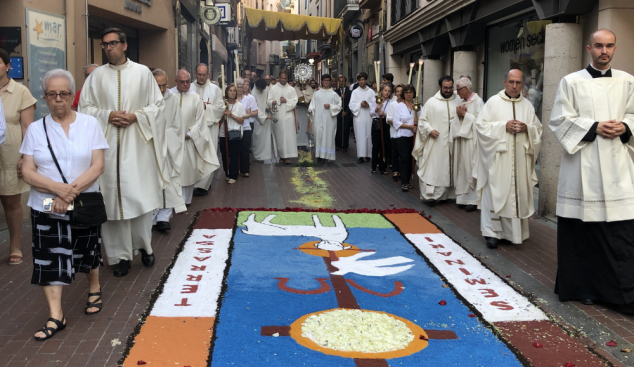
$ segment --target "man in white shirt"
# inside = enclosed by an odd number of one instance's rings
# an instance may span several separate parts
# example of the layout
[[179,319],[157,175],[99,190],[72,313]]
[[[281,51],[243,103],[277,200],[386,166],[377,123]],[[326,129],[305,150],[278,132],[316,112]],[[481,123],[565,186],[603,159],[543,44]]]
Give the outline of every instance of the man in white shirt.
[[321,79],[323,87],[315,93],[308,108],[308,112],[312,117],[314,126],[311,127],[315,135],[315,156],[326,165],[331,161],[335,161],[335,145],[336,123],[336,118],[342,108],[342,104],[341,97],[330,88],[331,78],[329,74],[324,74]]
[[481,200],[481,233],[487,240],[487,247],[495,249],[501,239],[520,244],[529,237],[528,218],[534,214],[533,188],[538,182],[534,167],[541,147],[542,126],[535,113],[535,109],[529,101],[523,97],[521,92],[524,85],[524,75],[520,70],[514,69],[506,73],[504,83],[505,89],[489,99],[483,108],[477,120],[479,158],[476,189]]
[[456,113],[451,122],[450,140],[453,145],[453,164],[452,171],[455,188],[456,198],[457,205],[464,205],[467,212],[475,211],[477,208],[477,201],[476,182],[474,169],[477,167],[478,156],[477,145],[477,130],[475,122],[481,111],[484,104],[483,100],[475,93],[472,90],[472,84],[470,78],[465,77],[458,80],[456,84],[456,90],[462,104],[456,107]]
[[452,146],[450,138],[450,124],[456,113],[456,108],[461,103],[454,93],[454,79],[447,74],[439,79],[439,91],[432,97],[427,100],[420,112],[417,134],[412,155],[416,158],[418,166],[418,174],[420,185],[420,195],[430,206],[434,206],[437,202],[455,198],[453,179],[451,172],[452,164]]
[[356,163],[361,164],[364,160],[369,161],[371,156],[372,148],[371,134],[372,124],[372,115],[376,108],[375,92],[370,87],[366,85],[367,75],[364,71],[357,76],[358,87],[352,92],[349,107],[353,115],[353,121],[357,152],[358,162]]
[[[172,228],[169,222],[173,212],[180,213],[187,210],[182,194],[181,181],[182,151],[183,140],[181,136],[181,128],[177,119],[173,118],[166,118],[166,114],[162,113],[157,120],[158,128],[158,135],[154,139],[158,140],[160,147],[160,156],[170,174],[171,179],[169,185],[162,190],[160,197],[161,206],[155,210],[153,221],[154,227],[157,231],[167,231]],[[155,69],[152,72],[163,96],[166,104],[173,103],[172,99],[178,98],[168,88],[168,79],[166,73],[160,69]]]
[[287,164],[290,164],[290,158],[298,158],[297,147],[297,135],[298,125],[295,116],[295,108],[298,102],[298,98],[294,88],[287,84],[288,80],[288,71],[284,70],[280,72],[280,83],[273,85],[270,89],[267,103],[271,110],[278,109],[277,115],[278,121],[274,123],[273,129],[275,138],[278,156]]
[[109,220],[102,226],[102,237],[109,264],[115,265],[114,276],[121,277],[127,275],[134,256],[140,251],[143,264],[149,267],[155,265],[151,242],[151,230],[154,210],[160,206],[160,192],[169,182],[169,172],[163,169],[162,158],[157,153],[160,148],[154,136],[158,136],[156,119],[163,112],[164,104],[163,97],[150,70],[145,66],[130,61],[125,55],[128,46],[125,33],[116,28],[108,28],[102,33],[101,46],[105,50],[109,63],[96,69],[85,82],[80,98],[79,111],[93,116],[98,120],[110,147],[105,153],[105,170],[99,179]]
[[243,136],[241,144],[240,159],[240,170],[244,177],[250,177],[250,154],[252,143],[252,137],[254,126],[255,116],[258,116],[259,107],[254,97],[250,92],[250,85],[248,80],[244,80],[241,86],[238,82],[238,87],[242,87],[243,96],[241,103],[245,111],[243,127]]
[[616,36],[611,30],[603,29],[593,32],[587,49],[593,61],[587,68],[565,76],[560,82],[550,119],[549,126],[564,148],[560,169],[557,203],[558,229],[558,266],[555,289],[560,301],[575,300],[587,305],[600,302],[626,314],[634,314],[634,163],[631,157],[634,146],[632,131],[634,127],[634,76],[611,67],[611,61],[616,50]]
[[[196,69],[196,81],[191,84],[190,90],[197,93],[200,97],[205,108],[204,117],[205,122],[209,129],[211,140],[212,150],[217,153],[217,143],[219,132],[219,123],[225,111],[225,107],[223,93],[218,86],[210,82],[209,67],[205,64],[199,64]],[[207,194],[212,182],[212,174],[202,177],[195,185],[193,196],[203,196]]]

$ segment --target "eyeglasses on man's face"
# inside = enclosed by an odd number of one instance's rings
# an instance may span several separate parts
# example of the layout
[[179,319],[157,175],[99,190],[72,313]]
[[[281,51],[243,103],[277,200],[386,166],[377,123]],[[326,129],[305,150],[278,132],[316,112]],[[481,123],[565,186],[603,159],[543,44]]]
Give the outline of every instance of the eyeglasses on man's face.
[[115,41],[105,42],[101,42],[100,44],[103,49],[105,49],[109,47],[115,48],[116,47],[123,42],[119,41],[113,40]]
[[187,80],[178,80],[177,83],[182,84],[190,84],[191,82],[191,80],[189,79]]
[[63,91],[58,93],[56,92],[49,92],[45,93],[45,97],[51,100],[56,100],[58,96],[63,100],[67,100],[73,93],[67,91]]

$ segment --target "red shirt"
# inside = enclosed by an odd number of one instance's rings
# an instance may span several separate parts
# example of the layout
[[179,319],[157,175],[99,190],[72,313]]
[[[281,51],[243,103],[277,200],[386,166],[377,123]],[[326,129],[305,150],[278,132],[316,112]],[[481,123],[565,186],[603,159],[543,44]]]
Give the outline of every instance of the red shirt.
[[76,110],[78,109],[78,105],[80,97],[81,90],[78,90],[76,93],[76,94],[75,98],[71,107]]

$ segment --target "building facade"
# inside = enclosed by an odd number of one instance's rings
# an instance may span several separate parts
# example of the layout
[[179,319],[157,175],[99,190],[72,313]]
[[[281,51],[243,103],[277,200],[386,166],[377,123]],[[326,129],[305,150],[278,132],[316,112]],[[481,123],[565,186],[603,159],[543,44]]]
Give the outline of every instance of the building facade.
[[[359,71],[366,71],[373,82],[373,62],[381,59],[381,74],[389,72],[394,75],[396,84],[407,83],[411,63],[416,63],[411,81],[415,86],[417,78],[421,78],[421,102],[426,101],[438,91],[437,80],[443,75],[451,75],[456,79],[463,75],[471,76],[476,92],[486,100],[502,89],[505,72],[513,68],[523,70],[525,77],[524,96],[532,103],[538,116],[544,124],[548,123],[558,83],[565,74],[587,67],[591,59],[585,49],[591,33],[600,28],[609,28],[618,35],[617,50],[612,66],[634,74],[634,64],[630,62],[634,54],[634,44],[627,37],[634,29],[634,1],[626,0],[361,0],[334,0],[335,13],[343,20],[346,37],[343,57],[338,60],[346,76],[354,78]],[[549,129],[544,129],[542,152],[538,164],[540,178],[538,214],[553,218],[556,210],[556,193],[562,149]],[[363,31],[362,37],[354,40],[350,31],[352,26],[359,26]],[[424,60],[421,75],[417,72],[419,58]]]

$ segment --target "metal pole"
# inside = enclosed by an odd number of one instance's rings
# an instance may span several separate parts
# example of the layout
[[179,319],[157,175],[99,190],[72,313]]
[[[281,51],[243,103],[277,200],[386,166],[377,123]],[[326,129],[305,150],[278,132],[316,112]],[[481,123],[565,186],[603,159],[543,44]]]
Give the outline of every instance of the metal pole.
[[90,65],[91,64],[90,59],[90,47],[89,26],[89,21],[88,4],[88,0],[85,0],[85,14],[86,38],[86,65]]

